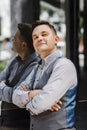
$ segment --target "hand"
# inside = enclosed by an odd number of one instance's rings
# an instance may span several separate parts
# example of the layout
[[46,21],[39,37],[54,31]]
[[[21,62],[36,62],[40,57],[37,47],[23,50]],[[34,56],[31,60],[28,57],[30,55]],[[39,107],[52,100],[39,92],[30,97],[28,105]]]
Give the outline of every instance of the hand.
[[6,86],[5,81],[1,81],[0,84],[0,88],[4,88],[2,87]]
[[25,91],[29,91],[30,90],[28,85],[22,84],[20,89]]
[[50,110],[53,111],[57,111],[61,109],[62,102],[60,100],[56,103],[58,104],[53,105]]
[[31,90],[28,95],[29,97],[29,99],[31,99],[40,93],[42,91],[39,89],[35,90]]

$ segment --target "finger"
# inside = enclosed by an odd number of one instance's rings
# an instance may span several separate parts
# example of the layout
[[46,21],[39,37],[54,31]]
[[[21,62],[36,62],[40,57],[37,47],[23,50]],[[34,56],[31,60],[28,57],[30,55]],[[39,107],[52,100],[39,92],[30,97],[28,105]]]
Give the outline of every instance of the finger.
[[55,105],[54,108],[56,110],[58,110],[62,108],[58,105]]
[[29,87],[30,86],[26,84],[25,86],[27,90],[30,90]]
[[59,100],[57,104],[63,105],[62,104],[62,102]]
[[56,111],[61,109],[62,108],[58,105],[55,105],[51,107],[53,110],[57,110]]
[[51,108],[50,111],[54,111],[55,110]]
[[57,111],[61,109],[55,108],[56,109],[52,108],[49,110],[53,111]]
[[27,91],[27,89],[26,85],[21,85],[21,90]]
[[26,87],[23,85],[21,85],[21,89],[24,89]]

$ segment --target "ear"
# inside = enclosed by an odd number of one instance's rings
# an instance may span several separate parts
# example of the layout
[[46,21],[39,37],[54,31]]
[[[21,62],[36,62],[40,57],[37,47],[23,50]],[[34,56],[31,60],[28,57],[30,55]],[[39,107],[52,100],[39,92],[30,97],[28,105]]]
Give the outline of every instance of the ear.
[[27,46],[26,42],[22,42],[22,46],[23,48]]
[[59,36],[57,34],[55,37],[55,44],[57,44],[59,40]]
[[26,42],[22,42],[22,51],[25,50],[26,50],[27,46]]

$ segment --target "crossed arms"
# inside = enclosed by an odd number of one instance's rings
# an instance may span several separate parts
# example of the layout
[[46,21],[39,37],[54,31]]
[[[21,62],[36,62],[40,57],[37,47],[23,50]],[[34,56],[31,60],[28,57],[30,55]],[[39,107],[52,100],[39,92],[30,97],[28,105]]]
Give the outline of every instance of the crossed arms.
[[[61,63],[55,66],[54,70],[53,70],[52,74],[49,79],[46,85],[38,92],[38,90],[31,90],[30,92],[29,88],[29,78],[31,77],[27,77],[27,79],[24,84],[20,85],[19,88],[14,91],[13,96],[13,103],[20,107],[26,107],[26,109],[37,115],[40,113],[41,113],[48,110],[62,98],[68,90],[74,88],[77,84],[77,76],[76,71],[72,63],[70,62],[69,62],[65,64],[65,62],[63,62],[62,65],[62,67],[60,67],[61,65]],[[23,90],[26,89],[27,87],[28,89],[27,91]],[[32,96],[33,94],[37,93],[36,95]],[[26,85],[26,87],[26,88],[23,87]],[[28,84],[28,86],[27,86],[26,84]]]

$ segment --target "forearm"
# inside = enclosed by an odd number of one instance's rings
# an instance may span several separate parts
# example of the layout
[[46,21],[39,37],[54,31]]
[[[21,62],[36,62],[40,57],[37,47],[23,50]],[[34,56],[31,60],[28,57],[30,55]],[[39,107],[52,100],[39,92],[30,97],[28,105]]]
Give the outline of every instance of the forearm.
[[14,90],[12,97],[12,100],[13,104],[14,104],[19,107],[21,108],[25,108],[26,105],[29,101],[29,96],[28,95],[29,91],[18,90]]
[[27,86],[25,86],[24,86],[20,89],[16,89],[13,94],[12,99],[14,104],[21,108],[27,107],[25,106],[37,95],[39,95],[37,94],[41,92],[41,90],[31,90],[30,92],[29,88],[27,91],[27,88],[23,88]]
[[73,88],[77,85],[77,79],[76,74],[73,68],[72,67],[68,68],[67,66],[67,69],[63,68],[63,72],[60,68],[57,72],[57,70],[56,68],[53,74],[50,78],[48,82],[43,88],[42,92],[36,96],[26,105],[26,109],[37,115],[41,113],[50,109],[51,109],[51,105],[52,106],[56,103],[65,95],[67,91]]

